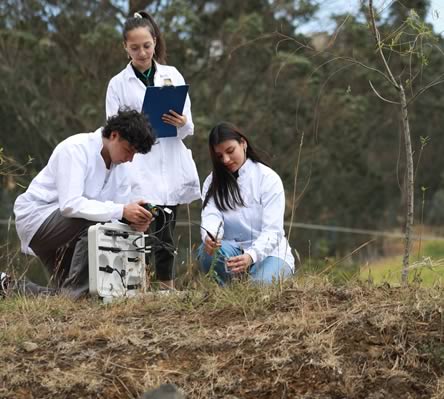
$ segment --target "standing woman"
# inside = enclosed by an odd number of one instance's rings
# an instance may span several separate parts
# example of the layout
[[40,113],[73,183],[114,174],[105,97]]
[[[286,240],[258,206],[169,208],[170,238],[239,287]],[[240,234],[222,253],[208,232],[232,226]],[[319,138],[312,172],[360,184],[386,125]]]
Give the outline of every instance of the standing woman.
[[283,229],[283,224],[285,205],[285,197],[283,185],[279,176],[261,160],[244,134],[234,125],[223,122],[212,128],[209,137],[209,149],[213,167],[213,171],[206,179],[203,186],[202,241],[198,256],[203,271],[208,272],[213,266],[218,281],[222,284],[230,280],[233,276],[247,274],[252,281],[263,283],[271,283],[274,279],[285,278],[293,274],[294,266],[294,259]]
[[[177,137],[159,138],[148,156],[135,156],[132,167],[140,192],[140,198],[152,204],[171,209],[170,213],[164,213],[152,223],[151,228],[157,231],[156,235],[161,241],[172,244],[178,204],[189,204],[200,197],[200,188],[197,170],[190,151],[181,140],[194,133],[194,125],[192,120],[190,99],[187,95],[182,115],[172,111],[163,115],[163,121],[177,127]],[[125,69],[111,79],[108,86],[106,97],[106,117],[116,114],[121,107],[127,107],[141,111],[147,86],[185,85],[184,78],[175,67],[165,65],[166,49],[163,37],[154,19],[146,11],[139,11],[126,21],[123,28],[123,45],[130,61]],[[162,288],[174,288],[173,274],[174,256],[165,249],[155,249],[154,254],[157,278]]]

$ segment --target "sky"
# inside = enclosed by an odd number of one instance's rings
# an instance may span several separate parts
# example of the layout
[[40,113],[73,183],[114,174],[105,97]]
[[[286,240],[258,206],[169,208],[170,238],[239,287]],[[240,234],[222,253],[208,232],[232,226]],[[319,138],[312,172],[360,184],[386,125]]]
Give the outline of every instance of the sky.
[[441,33],[442,36],[444,32],[444,0],[432,0],[432,3],[431,12],[428,18],[428,21],[432,23],[434,26],[434,28],[437,33]]
[[[319,2],[321,6],[316,18],[314,18],[309,22],[298,28],[301,33],[305,33],[317,31],[326,31],[333,30],[334,26],[333,22],[327,22],[327,16],[333,14],[354,13],[359,9],[360,0],[321,0]],[[432,23],[435,32],[444,35],[444,0],[431,0],[431,6],[426,21]],[[382,10],[390,5],[394,0],[374,0],[374,5],[377,10]]]

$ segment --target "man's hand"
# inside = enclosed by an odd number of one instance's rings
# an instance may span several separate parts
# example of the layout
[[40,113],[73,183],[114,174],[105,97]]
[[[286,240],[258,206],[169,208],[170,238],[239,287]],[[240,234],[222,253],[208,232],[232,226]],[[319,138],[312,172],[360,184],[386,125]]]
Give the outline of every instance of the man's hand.
[[221,247],[221,241],[219,240],[215,241],[212,239],[207,235],[205,238],[204,247],[205,247],[205,251],[208,255],[213,256],[213,254],[216,249]]
[[135,230],[142,233],[147,231],[151,222],[151,221],[141,224],[139,224],[131,223],[130,226]]
[[154,216],[147,210],[140,205],[147,203],[142,200],[135,203],[128,204],[124,206],[123,216],[130,224],[136,231],[146,231],[148,228]]

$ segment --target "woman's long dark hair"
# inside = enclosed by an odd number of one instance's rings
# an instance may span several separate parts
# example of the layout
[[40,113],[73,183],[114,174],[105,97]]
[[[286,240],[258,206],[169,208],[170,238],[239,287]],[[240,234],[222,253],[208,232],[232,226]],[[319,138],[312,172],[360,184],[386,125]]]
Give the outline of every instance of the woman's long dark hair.
[[234,209],[238,206],[245,206],[236,177],[223,165],[214,150],[214,146],[228,140],[235,140],[240,143],[244,140],[247,144],[246,157],[255,162],[259,162],[265,164],[256,152],[244,134],[233,124],[226,122],[220,122],[210,131],[209,138],[209,150],[213,167],[212,174],[212,179],[203,203],[204,209],[210,199],[213,198],[216,206],[220,211],[226,211],[230,209]]
[[148,12],[144,11],[139,11],[134,15],[141,15],[139,16],[133,16],[128,18],[125,23],[123,29],[123,37],[125,44],[127,40],[127,34],[132,30],[141,27],[147,27],[152,37],[156,40],[155,51],[153,57],[158,63],[162,64],[166,64],[166,46],[165,41],[157,24],[152,16]]

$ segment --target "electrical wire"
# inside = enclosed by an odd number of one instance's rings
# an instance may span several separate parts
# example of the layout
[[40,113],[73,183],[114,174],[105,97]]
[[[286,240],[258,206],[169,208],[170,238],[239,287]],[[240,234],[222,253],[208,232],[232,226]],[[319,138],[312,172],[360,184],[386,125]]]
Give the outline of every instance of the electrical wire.
[[[169,252],[173,255],[177,255],[177,248],[172,245],[168,243],[164,242],[157,237],[151,234],[144,234],[132,240],[132,245],[136,248],[135,251],[142,252],[146,252],[147,249],[158,249],[158,248],[167,250]],[[151,240],[151,242],[148,246],[145,241],[145,246],[138,246],[137,241],[142,238],[143,238]]]
[[[177,218],[171,218],[168,222],[167,220],[166,213],[163,206],[158,205],[153,206],[156,207],[162,214],[163,219],[164,217],[164,222],[161,228],[155,231],[150,232],[151,235],[156,235],[163,231],[164,229],[168,227],[171,229],[171,226],[173,222],[177,222]],[[199,227],[204,230],[213,241],[216,241],[214,235],[208,230],[200,224],[195,222],[189,221],[190,223]],[[220,225],[218,229],[219,230],[221,225]],[[169,207],[164,207],[167,208]]]
[[175,221],[176,219],[171,219],[171,220],[167,222],[166,212],[165,212],[164,208],[160,206],[156,206],[156,208],[160,210],[162,214],[164,222],[161,228],[156,231],[151,232],[152,235],[158,234],[164,230],[167,226],[171,224],[173,220]]
[[[177,248],[170,244],[162,241],[156,236],[168,227],[170,230],[170,234],[171,236],[172,223],[178,221],[175,217],[168,220],[166,214],[165,209],[161,206],[156,205],[155,207],[161,212],[164,222],[161,228],[157,230],[153,231],[148,234],[144,234],[139,236],[134,239],[132,243],[136,251],[141,252],[146,252],[148,245],[146,245],[143,247],[139,247],[137,243],[138,240],[143,237],[148,238],[152,241],[150,246],[149,244],[150,249],[164,249],[174,255],[177,255]],[[195,222],[189,221],[190,223],[199,227],[200,229],[204,230],[213,241],[216,241],[214,235],[207,229],[200,224]],[[220,223],[217,234],[218,235],[222,222]]]

